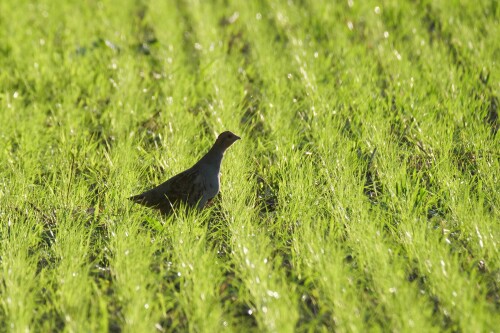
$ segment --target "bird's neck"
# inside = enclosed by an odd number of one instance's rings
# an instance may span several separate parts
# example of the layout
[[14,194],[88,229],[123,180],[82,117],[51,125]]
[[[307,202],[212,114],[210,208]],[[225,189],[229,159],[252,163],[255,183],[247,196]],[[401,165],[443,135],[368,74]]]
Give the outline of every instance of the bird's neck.
[[212,165],[220,169],[220,165],[224,154],[225,149],[217,145],[214,145],[202,158],[200,161],[201,163],[208,164]]

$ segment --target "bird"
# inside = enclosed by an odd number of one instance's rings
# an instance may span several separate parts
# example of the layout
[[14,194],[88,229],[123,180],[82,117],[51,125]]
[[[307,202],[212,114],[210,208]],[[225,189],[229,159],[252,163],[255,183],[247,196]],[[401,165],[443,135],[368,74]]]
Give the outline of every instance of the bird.
[[174,176],[163,183],[155,187],[140,194],[132,196],[129,199],[134,202],[150,208],[158,209],[162,215],[168,216],[173,213],[175,207],[183,204],[190,208],[196,208],[200,210],[218,194],[220,187],[220,168],[224,152],[235,142],[241,138],[230,131],[225,131],[220,134],[211,148],[201,159],[190,168]]

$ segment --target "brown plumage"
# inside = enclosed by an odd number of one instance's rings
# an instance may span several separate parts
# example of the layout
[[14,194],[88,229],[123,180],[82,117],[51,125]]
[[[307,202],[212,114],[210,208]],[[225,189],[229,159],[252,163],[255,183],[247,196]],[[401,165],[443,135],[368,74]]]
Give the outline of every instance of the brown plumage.
[[158,209],[162,214],[167,215],[171,213],[174,207],[182,203],[186,204],[189,207],[203,208],[219,191],[220,184],[219,177],[220,167],[224,152],[228,148],[236,141],[241,138],[229,131],[220,134],[211,149],[194,165],[190,168],[176,175],[165,182],[154,188],[129,198],[131,200],[147,207]]

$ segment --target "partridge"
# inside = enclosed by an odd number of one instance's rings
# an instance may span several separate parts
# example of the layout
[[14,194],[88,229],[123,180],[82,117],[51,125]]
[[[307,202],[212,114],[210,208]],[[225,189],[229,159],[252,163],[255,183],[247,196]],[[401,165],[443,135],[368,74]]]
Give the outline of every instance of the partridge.
[[220,185],[220,180],[219,176],[222,159],[225,151],[236,141],[241,138],[229,131],[225,131],[219,135],[212,147],[199,161],[190,168],[174,176],[156,187],[137,195],[130,197],[129,199],[144,206],[157,209],[164,215],[170,215],[175,207],[182,203],[189,207],[194,207],[201,209],[212,199],[218,194]]

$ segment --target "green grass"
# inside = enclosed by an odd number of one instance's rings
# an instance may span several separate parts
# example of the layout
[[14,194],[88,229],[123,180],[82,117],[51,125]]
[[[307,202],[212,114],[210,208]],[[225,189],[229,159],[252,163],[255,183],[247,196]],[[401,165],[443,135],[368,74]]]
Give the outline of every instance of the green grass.
[[[500,326],[500,143],[498,137],[500,8],[496,1],[243,1],[150,0],[134,1],[21,1],[0,1],[0,332],[169,332],[173,331],[338,332],[394,331],[399,332],[494,332]],[[127,197],[159,183],[192,165],[224,130],[231,130],[243,138],[227,151],[222,167],[221,194],[215,205],[205,210],[163,218],[155,212],[127,201]]]

